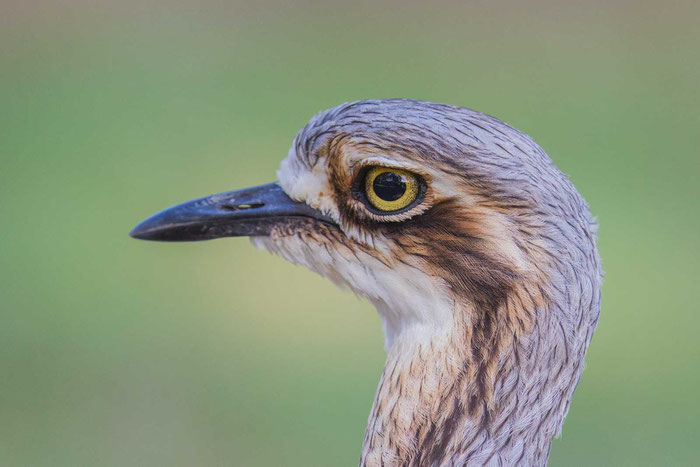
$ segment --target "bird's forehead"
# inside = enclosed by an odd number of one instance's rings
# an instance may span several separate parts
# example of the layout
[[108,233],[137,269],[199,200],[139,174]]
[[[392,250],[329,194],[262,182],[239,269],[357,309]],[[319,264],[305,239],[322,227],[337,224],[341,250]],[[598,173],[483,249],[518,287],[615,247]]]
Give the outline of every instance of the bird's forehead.
[[[295,140],[296,153],[312,166],[316,163],[328,141],[341,135],[353,138],[367,145],[394,152],[405,151],[427,161],[435,160],[450,163],[457,166],[468,165],[471,160],[486,159],[496,156],[517,161],[539,152],[537,146],[528,136],[497,119],[469,109],[441,104],[403,99],[361,101],[343,104],[318,114],[300,131]],[[479,163],[488,163],[488,160],[479,160]],[[512,152],[508,149],[519,147]]]
[[[559,197],[562,204],[569,204],[577,195],[565,176],[557,169],[543,150],[527,135],[493,117],[466,108],[406,99],[360,101],[343,104],[318,114],[297,134],[290,153],[282,167],[280,180],[285,190],[295,176],[304,175],[325,173],[330,157],[338,153],[343,156],[336,162],[344,168],[360,159],[380,154],[393,160],[414,165],[427,171],[433,170],[442,184],[466,183],[485,196],[511,201],[517,199],[547,206],[552,204],[552,196]],[[309,199],[300,195],[298,199]],[[445,187],[449,190],[458,186]]]
[[[321,137],[303,140],[298,144],[293,144],[287,157],[282,162],[278,175],[279,182],[288,195],[296,200],[305,202],[338,221],[338,193],[350,193],[353,180],[360,172],[362,167],[371,166],[381,166],[404,169],[420,175],[429,182],[431,196],[436,195],[450,196],[460,192],[463,203],[468,203],[471,194],[465,188],[465,173],[455,170],[450,164],[437,158],[429,158],[413,146],[400,143],[391,139],[360,132],[347,133],[337,128],[332,132],[328,132]],[[307,147],[302,143],[312,141]]]
[[[329,142],[335,148],[351,142],[358,146],[364,146],[367,152],[380,152],[420,156],[427,159],[434,155],[435,150],[442,142],[439,116],[427,111],[405,105],[399,106],[394,103],[385,101],[364,101],[356,103],[344,104],[316,115],[297,135],[294,146],[296,156],[302,159],[309,167],[313,167],[319,159],[327,155]],[[351,155],[349,151],[345,151],[345,156]]]
[[[507,147],[516,145],[523,134],[496,119],[465,108],[412,100],[396,99],[363,101],[343,104],[315,115],[297,135],[278,175],[282,185],[290,196],[327,211],[332,209],[330,201],[319,199],[332,191],[329,181],[329,166],[333,165],[336,173],[350,175],[355,166],[362,163],[371,163],[409,169],[435,180],[435,188],[438,192],[443,184],[446,192],[464,192],[456,185],[466,178],[482,177],[496,180],[493,175],[507,166],[519,168],[524,164],[517,158],[516,150],[508,152]],[[522,141],[519,147],[526,147],[527,141]]]

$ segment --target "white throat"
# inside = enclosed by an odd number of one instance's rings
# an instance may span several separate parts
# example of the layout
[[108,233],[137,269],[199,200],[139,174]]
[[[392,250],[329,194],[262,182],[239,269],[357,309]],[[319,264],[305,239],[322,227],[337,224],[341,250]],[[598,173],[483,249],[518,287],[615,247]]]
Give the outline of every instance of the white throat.
[[454,325],[454,300],[450,297],[447,285],[436,278],[429,276],[416,267],[401,263],[387,263],[375,256],[361,252],[354,252],[340,248],[309,248],[305,241],[295,236],[274,236],[268,237],[251,237],[252,242],[256,247],[279,254],[292,263],[302,265],[327,278],[342,289],[350,289],[357,295],[368,299],[376,308],[381,318],[387,351],[400,338],[417,343],[427,342],[435,336],[446,335]]

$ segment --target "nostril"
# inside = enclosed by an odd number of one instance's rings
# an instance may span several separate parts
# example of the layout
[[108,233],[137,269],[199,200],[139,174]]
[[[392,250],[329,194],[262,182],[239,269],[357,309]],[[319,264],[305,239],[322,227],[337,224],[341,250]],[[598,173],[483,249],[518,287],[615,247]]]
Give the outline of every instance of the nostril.
[[235,211],[251,209],[259,208],[264,206],[264,203],[249,203],[245,204],[225,204],[220,206],[221,209],[229,211]]

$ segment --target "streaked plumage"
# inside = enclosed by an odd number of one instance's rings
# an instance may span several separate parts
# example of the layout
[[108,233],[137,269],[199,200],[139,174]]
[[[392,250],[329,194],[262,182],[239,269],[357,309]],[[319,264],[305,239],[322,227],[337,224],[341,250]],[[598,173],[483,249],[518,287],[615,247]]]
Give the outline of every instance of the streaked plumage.
[[[279,254],[322,275],[372,302],[381,316],[386,339],[387,360],[369,420],[361,457],[362,465],[454,465],[471,464],[536,465],[546,463],[552,438],[559,433],[576,384],[582,372],[584,356],[599,317],[601,273],[595,242],[595,223],[584,200],[539,146],[526,135],[492,117],[463,108],[419,101],[398,99],[347,103],[316,115],[298,134],[277,175],[284,193],[304,209],[312,208],[317,214],[276,215],[263,234],[246,232],[256,246]],[[414,174],[424,184],[420,200],[395,213],[373,210],[362,194],[361,174],[366,167],[388,167]],[[241,204],[242,195],[235,192],[225,195]]]

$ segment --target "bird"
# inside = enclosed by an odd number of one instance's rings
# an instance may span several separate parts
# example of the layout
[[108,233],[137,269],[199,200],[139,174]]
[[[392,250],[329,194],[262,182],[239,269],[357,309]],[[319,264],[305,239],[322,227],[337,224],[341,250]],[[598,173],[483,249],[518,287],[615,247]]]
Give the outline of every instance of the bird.
[[360,466],[546,465],[553,439],[559,435],[584,366],[584,358],[600,316],[602,269],[597,247],[597,223],[584,199],[539,145],[527,135],[496,118],[464,107],[407,99],[379,99],[345,103],[315,115],[296,135],[274,183],[203,197],[171,207],[144,220],[131,231],[132,238],[162,241],[192,241],[241,236],[250,237],[254,245],[314,271],[372,303],[381,318],[386,357],[362,445]]

